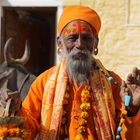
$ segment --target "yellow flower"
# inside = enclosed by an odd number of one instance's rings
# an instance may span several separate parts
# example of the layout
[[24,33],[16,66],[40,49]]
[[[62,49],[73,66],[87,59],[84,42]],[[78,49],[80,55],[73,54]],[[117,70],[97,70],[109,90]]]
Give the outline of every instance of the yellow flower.
[[86,85],[85,88],[86,90],[90,91],[91,87],[90,89],[90,86]]
[[81,118],[86,119],[87,119],[88,115],[89,116],[87,112],[82,112],[81,114]]
[[90,106],[90,103],[82,103],[80,106],[81,110],[89,110]]
[[128,113],[126,112],[128,111],[124,110],[123,109],[122,114],[126,115]]
[[20,133],[20,129],[18,128],[14,128],[15,134],[17,137],[18,137]]
[[83,136],[79,134],[75,137],[75,139],[73,140],[84,140]]
[[81,94],[81,97],[84,97],[86,95],[86,91],[84,89]]
[[82,125],[82,126],[87,124],[87,120],[83,119],[80,121],[80,125]]
[[66,92],[64,96],[67,100],[70,96],[70,95]]
[[120,122],[121,124],[125,122],[125,119],[123,118],[121,118]]
[[90,92],[86,90],[83,90],[81,94],[81,97],[84,98],[90,98],[91,96],[90,97]]

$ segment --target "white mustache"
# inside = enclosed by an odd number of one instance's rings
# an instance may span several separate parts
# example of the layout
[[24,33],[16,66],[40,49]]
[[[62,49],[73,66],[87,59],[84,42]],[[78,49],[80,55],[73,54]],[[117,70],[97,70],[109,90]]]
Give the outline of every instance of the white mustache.
[[71,58],[75,58],[76,56],[79,57],[77,56],[81,57],[84,57],[86,60],[86,57],[90,55],[90,51],[88,49],[80,50],[76,48],[74,48],[69,54],[69,55]]

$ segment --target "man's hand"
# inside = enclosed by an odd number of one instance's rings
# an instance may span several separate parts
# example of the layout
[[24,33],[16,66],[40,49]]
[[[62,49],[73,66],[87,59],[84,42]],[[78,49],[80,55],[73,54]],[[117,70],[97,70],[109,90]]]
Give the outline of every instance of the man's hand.
[[[19,92],[18,91],[14,91],[14,92],[8,89],[4,89],[6,90],[1,90],[0,93],[0,107],[2,107],[6,112],[6,114],[13,114],[14,115],[19,109],[21,104],[21,100],[19,94]],[[9,101],[10,98],[11,100],[10,105],[7,104],[9,104],[8,100]],[[9,106],[8,109],[7,111],[7,106]]]
[[126,82],[123,81],[121,86],[121,90],[120,94],[122,98],[123,102],[124,100],[125,93],[125,88],[128,88],[128,95],[132,96],[131,97],[131,100],[130,105],[131,111],[129,110],[130,115],[135,115],[137,112],[140,106],[140,71],[139,69],[135,67],[135,69],[134,67],[132,73],[130,73],[127,77],[127,78]]
[[6,102],[7,104],[8,99],[12,98],[11,97],[10,93],[12,93],[12,91],[8,89],[1,89],[0,92],[0,106],[4,108],[6,107]]

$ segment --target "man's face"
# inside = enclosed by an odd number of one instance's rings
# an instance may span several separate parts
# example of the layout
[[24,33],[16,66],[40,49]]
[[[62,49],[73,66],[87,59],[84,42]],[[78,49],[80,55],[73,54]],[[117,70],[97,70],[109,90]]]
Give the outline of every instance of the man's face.
[[92,66],[93,60],[92,52],[95,46],[96,44],[97,46],[97,39],[94,35],[93,31],[90,25],[86,22],[78,20],[77,20],[68,24],[64,29],[61,35],[62,41],[63,54],[67,59],[67,64],[69,76],[70,80],[71,79],[75,78],[78,84],[87,80]]
[[[69,53],[74,49],[83,50],[81,51],[87,50],[91,52],[92,53],[94,47],[95,41],[95,37],[93,33],[94,33],[93,29],[91,27],[88,23],[84,21],[77,20],[75,21],[74,21],[68,24],[64,29],[62,33],[62,37],[67,51]],[[83,57],[85,57],[81,55],[82,56],[78,56],[82,58]]]

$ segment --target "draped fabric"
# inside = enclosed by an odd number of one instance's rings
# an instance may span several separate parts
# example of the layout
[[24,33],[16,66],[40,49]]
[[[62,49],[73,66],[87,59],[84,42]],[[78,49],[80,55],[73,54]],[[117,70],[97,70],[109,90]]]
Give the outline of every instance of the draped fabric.
[[[48,139],[51,140],[55,140],[57,139],[58,129],[61,122],[63,107],[62,101],[64,96],[68,79],[67,73],[66,70],[66,64],[65,59],[64,59],[51,74],[49,80],[46,82],[43,95],[42,107],[41,114],[41,123],[40,140],[44,140]],[[114,102],[112,94],[111,84],[110,83],[104,75],[104,74],[98,71],[99,70],[94,70],[91,75],[90,78],[91,83],[90,86],[91,86],[94,97],[95,103],[96,101],[96,106],[93,105],[97,116],[97,118],[94,118],[93,121],[97,121],[96,125],[97,125],[99,131],[97,133],[99,137],[97,138],[100,140],[115,140],[114,136],[115,122],[114,123],[115,115],[115,109]],[[102,68],[104,72],[108,74],[99,61],[97,61],[98,65]]]
[[42,107],[41,116],[41,125],[40,140],[47,140],[45,139],[52,140],[56,140],[58,128],[61,121],[62,113],[63,109],[62,108],[62,102],[66,88],[67,82],[67,77],[65,65],[65,60],[63,59],[60,65],[59,64],[55,71],[53,71],[51,75],[49,80],[47,82],[45,86],[44,92],[43,95]]
[[[91,77],[91,85],[90,85],[92,89],[93,93],[93,98],[95,101],[95,105],[92,106],[94,107],[96,114],[97,118],[93,118],[96,120],[93,120],[99,123],[95,123],[98,128],[99,132],[97,132],[98,136],[97,134],[99,140],[114,140],[115,138],[114,139],[115,133],[114,135],[115,125],[115,121],[114,123],[115,117],[115,105],[112,92],[111,84],[110,82],[101,71],[95,70],[94,70],[93,74]],[[102,65],[100,61],[98,60],[96,60],[96,62],[104,72],[106,75],[110,75],[108,73]]]

